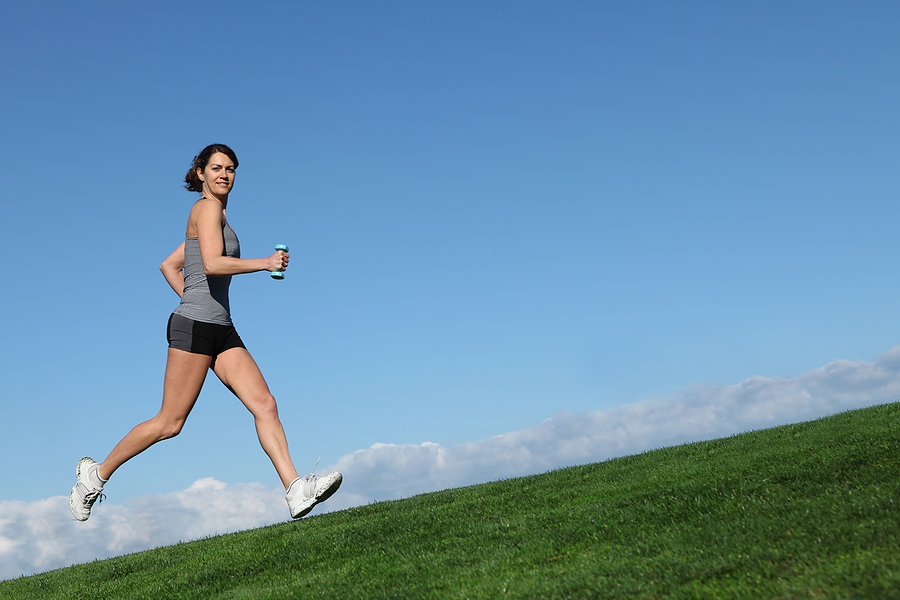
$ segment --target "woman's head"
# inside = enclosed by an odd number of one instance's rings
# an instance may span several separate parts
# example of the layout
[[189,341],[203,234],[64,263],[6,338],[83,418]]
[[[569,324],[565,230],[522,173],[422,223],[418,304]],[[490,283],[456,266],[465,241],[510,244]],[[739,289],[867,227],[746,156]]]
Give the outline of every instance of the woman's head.
[[221,153],[227,156],[233,163],[235,170],[238,165],[238,160],[233,150],[223,144],[211,144],[202,150],[201,153],[194,157],[192,165],[184,178],[185,187],[188,191],[199,192],[203,192],[203,182],[198,174],[198,170],[202,173],[205,169],[211,157],[217,153]]

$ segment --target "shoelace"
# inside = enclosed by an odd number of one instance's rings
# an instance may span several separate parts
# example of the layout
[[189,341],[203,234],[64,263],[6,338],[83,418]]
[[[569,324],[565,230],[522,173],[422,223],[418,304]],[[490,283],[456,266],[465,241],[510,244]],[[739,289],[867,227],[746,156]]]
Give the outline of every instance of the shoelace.
[[90,493],[86,499],[86,503],[89,509],[96,502],[99,506],[107,497],[100,491]]
[[303,478],[305,481],[314,482],[319,478],[316,474],[315,476],[315,471],[319,463],[320,459],[320,457],[319,457],[312,470],[309,475],[308,475]]
[[102,489],[84,493],[87,488],[83,483],[79,483],[79,488],[78,490],[83,498],[82,502],[85,507],[89,509],[93,506],[96,501],[100,505],[107,497],[102,493]]
[[314,495],[316,487],[315,483],[319,477],[314,473],[320,461],[319,457],[310,474],[302,478],[301,489],[301,493],[308,498]]

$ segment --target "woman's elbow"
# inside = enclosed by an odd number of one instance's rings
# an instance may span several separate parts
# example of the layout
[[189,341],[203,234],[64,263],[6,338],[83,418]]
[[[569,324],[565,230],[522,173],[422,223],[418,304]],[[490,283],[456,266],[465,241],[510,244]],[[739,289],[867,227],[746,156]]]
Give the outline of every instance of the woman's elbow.
[[159,269],[163,274],[172,273],[182,270],[180,265],[173,261],[167,260],[160,264]]

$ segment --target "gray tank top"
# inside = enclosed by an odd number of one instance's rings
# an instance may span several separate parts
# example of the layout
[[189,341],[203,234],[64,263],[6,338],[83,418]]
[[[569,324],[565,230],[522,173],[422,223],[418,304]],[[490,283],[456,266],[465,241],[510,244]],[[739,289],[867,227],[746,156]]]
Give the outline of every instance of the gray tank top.
[[[196,321],[226,325],[231,325],[230,308],[228,292],[232,276],[206,276],[203,267],[198,238],[185,238],[185,251],[184,268],[185,286],[180,305],[173,312]],[[238,238],[226,221],[223,226],[224,256],[240,258],[240,246]]]

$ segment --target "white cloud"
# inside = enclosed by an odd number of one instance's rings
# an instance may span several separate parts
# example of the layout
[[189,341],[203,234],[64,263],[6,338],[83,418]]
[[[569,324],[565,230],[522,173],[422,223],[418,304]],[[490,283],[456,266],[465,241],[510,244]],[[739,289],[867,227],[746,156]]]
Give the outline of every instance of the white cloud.
[[106,502],[94,508],[94,515],[86,523],[74,520],[69,510],[67,496],[55,497],[34,502],[0,501],[0,580],[65,566],[205,537],[284,521],[289,513],[281,491],[268,488],[258,483],[228,485],[210,478],[195,481],[188,489],[167,494],[145,496],[131,499],[126,505],[117,505]]
[[[429,442],[418,445],[377,444],[343,457],[330,468],[342,471],[346,480],[340,492],[321,508],[333,510],[440,489],[539,472],[568,465],[587,463],[692,441],[721,437],[750,430],[813,419],[845,410],[900,400],[900,346],[869,362],[839,360],[791,379],[753,377],[733,386],[697,385],[670,396],[588,414],[559,413],[530,429],[508,433],[485,440],[448,447]],[[0,501],[0,580],[73,564],[287,520],[287,508],[280,490],[267,488],[258,483],[231,485],[206,477],[180,492],[133,498],[125,505],[102,504],[87,523],[73,521],[64,496],[31,502]]]
[[900,346],[880,356],[873,362],[839,360],[791,379],[752,377],[736,385],[696,385],[672,395],[608,410],[585,414],[559,413],[530,429],[508,433],[490,439],[449,447],[427,442],[420,445],[377,444],[341,458],[331,469],[340,470],[346,478],[341,493],[328,503],[331,510],[363,503],[544,471],[568,465],[583,464],[689,442],[723,437],[746,431],[813,419],[845,410],[900,400]]

